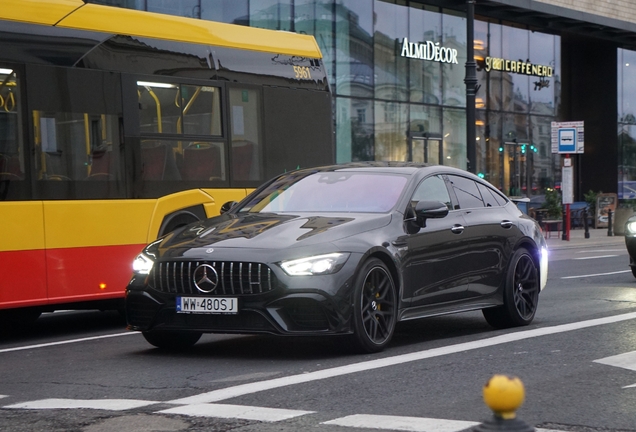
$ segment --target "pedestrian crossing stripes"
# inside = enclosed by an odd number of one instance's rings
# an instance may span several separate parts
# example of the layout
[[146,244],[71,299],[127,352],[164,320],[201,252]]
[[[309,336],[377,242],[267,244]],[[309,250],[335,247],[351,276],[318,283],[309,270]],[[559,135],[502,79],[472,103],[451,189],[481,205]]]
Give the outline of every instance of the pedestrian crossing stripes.
[[[363,414],[355,414],[326,421],[320,424],[353,428],[390,431],[427,432],[457,432],[464,431],[480,424],[480,422],[471,421],[417,417]],[[205,403],[182,405],[154,412],[159,414],[258,421],[263,422],[279,422],[315,413],[315,411],[310,411],[283,409],[238,405]],[[157,404],[167,404],[163,402],[143,400],[119,399],[82,400],[70,399],[58,399],[52,398],[4,406],[5,409],[27,409],[32,410],[55,409],[90,409],[116,411],[122,411],[145,407]],[[541,429],[537,428],[536,432],[564,432],[556,430]]]

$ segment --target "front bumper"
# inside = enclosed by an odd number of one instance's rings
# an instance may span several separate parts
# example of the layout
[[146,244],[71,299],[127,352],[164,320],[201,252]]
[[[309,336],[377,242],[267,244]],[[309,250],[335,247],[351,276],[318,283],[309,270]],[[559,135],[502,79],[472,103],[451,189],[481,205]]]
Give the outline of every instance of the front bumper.
[[277,283],[273,290],[265,293],[242,295],[225,295],[221,297],[236,297],[238,301],[238,314],[177,313],[176,302],[177,296],[200,297],[215,297],[214,295],[192,294],[177,294],[168,289],[159,290],[148,284],[148,278],[134,276],[127,287],[125,302],[126,317],[129,329],[141,331],[161,330],[180,331],[192,331],[208,333],[267,333],[281,335],[304,335],[347,334],[352,332],[351,324],[352,308],[352,278],[355,271],[354,260],[334,275],[290,277],[278,270],[276,275]]

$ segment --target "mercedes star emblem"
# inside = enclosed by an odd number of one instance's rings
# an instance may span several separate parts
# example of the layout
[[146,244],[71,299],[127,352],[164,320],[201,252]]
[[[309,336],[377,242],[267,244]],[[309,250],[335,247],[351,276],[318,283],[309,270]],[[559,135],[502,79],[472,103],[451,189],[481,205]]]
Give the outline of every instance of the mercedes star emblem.
[[193,276],[193,281],[195,286],[200,292],[205,293],[209,293],[213,291],[217,286],[218,282],[218,274],[215,269],[211,265],[207,264],[202,264],[197,267],[194,271]]

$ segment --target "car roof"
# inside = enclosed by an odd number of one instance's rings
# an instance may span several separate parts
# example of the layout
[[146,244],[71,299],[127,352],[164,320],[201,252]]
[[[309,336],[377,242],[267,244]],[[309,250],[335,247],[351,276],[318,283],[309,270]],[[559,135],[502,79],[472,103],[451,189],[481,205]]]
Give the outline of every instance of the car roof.
[[357,172],[376,172],[395,173],[411,175],[423,169],[432,173],[439,172],[461,174],[477,177],[466,171],[460,169],[442,165],[435,165],[423,163],[392,161],[370,161],[366,162],[354,162],[303,169],[299,171],[322,172]]

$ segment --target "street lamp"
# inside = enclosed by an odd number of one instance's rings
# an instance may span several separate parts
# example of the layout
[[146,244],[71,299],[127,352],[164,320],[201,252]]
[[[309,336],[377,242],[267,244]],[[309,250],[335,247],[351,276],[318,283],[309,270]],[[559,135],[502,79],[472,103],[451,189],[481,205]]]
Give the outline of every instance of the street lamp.
[[475,98],[478,87],[477,83],[476,68],[476,63],[474,59],[474,8],[475,0],[467,0],[467,60],[465,65],[466,71],[465,81],[466,87],[466,104],[467,110],[466,114],[467,122],[467,170],[473,173],[476,173],[476,132],[475,121],[476,117]]

